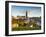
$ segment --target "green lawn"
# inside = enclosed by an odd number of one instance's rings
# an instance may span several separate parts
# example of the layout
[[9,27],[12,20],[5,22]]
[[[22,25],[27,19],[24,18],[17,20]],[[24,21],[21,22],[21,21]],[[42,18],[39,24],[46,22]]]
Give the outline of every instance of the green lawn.
[[42,28],[40,27],[36,28],[26,27],[15,27],[17,28],[13,28],[12,31],[19,31],[30,30],[40,30]]

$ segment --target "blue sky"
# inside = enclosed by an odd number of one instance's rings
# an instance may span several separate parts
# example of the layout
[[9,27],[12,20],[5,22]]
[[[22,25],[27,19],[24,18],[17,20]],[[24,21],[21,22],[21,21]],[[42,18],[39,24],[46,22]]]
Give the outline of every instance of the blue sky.
[[12,16],[25,16],[26,14],[26,10],[28,13],[28,17],[37,17],[41,16],[41,7],[37,7],[27,6],[20,6],[12,5],[11,8]]

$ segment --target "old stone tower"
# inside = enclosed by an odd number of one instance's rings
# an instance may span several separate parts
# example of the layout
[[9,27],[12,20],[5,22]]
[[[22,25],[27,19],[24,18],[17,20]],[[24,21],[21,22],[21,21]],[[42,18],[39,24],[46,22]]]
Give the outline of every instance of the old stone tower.
[[26,19],[27,17],[27,10],[26,12]]

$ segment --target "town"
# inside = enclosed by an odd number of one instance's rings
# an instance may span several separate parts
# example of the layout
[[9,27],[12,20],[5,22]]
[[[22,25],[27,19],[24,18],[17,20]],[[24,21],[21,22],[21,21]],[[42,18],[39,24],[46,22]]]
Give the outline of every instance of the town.
[[16,31],[27,30],[37,30],[41,29],[41,16],[39,17],[28,17],[27,11],[26,10],[26,15],[24,16],[12,16],[12,31]]

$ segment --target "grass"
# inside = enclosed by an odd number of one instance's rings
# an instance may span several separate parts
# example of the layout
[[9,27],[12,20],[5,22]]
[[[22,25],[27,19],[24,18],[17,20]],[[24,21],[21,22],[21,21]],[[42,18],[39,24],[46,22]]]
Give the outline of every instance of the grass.
[[17,28],[13,28],[12,31],[19,31],[30,30],[40,30],[42,28],[40,27],[36,28],[26,27],[15,27]]

